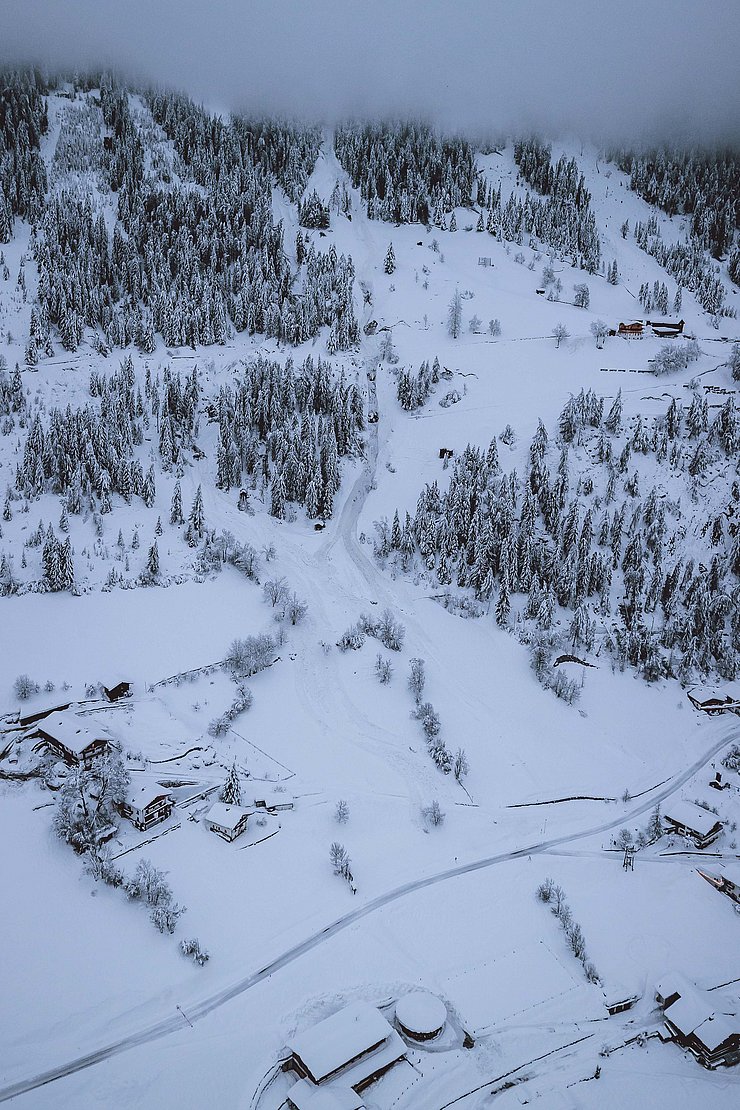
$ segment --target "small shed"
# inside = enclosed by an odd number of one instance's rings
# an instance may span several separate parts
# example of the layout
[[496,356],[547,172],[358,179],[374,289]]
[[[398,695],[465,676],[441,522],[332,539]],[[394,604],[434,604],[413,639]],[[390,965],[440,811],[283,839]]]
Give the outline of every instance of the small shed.
[[604,991],[605,1003],[609,1016],[613,1016],[631,1009],[641,998],[642,992],[633,985],[629,986],[616,982],[610,985],[609,989]]
[[146,783],[136,787],[130,791],[127,800],[120,805],[119,810],[122,816],[130,821],[137,829],[144,831],[155,825],[164,821],[170,817],[175,805],[175,800],[172,794],[158,783]]
[[122,698],[132,696],[132,684],[127,681],[121,681],[110,687],[103,686],[103,691],[109,702],[114,703]]
[[282,811],[291,810],[294,806],[294,801],[287,794],[275,791],[276,792],[263,792],[254,798],[254,805],[255,809],[261,809],[273,814]]
[[111,737],[101,730],[90,728],[84,725],[80,716],[76,714],[59,712],[49,715],[31,736],[39,739],[33,750],[37,751],[45,749],[72,766],[77,765],[89,766],[94,759],[108,751],[113,745]]
[[669,803],[663,814],[663,821],[668,832],[676,833],[691,838],[699,849],[703,849],[716,840],[722,831],[723,825],[717,815],[693,803],[680,800]]
[[235,805],[231,805],[221,802],[215,802],[204,818],[204,823],[208,829],[230,842],[239,837],[246,829],[252,811]]

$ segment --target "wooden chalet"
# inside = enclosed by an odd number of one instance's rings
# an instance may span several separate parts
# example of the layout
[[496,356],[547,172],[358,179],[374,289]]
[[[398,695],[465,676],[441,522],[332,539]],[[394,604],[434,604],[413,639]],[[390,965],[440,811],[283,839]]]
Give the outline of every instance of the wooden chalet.
[[681,981],[676,989],[660,988],[658,999],[664,998],[664,1020],[669,1039],[692,1053],[700,1064],[708,1069],[713,1070],[721,1066],[730,1066],[740,1061],[740,1021],[737,1017],[717,1011],[718,998]]
[[644,325],[642,321],[633,321],[628,323],[620,322],[618,326],[616,335],[627,338],[642,338],[644,331]]
[[[324,1088],[334,1091],[348,1088],[359,1093],[406,1056],[407,1049],[397,1031],[393,1029],[377,1008],[361,1001],[350,1004],[292,1039],[284,1050],[283,1070],[291,1070],[306,1082],[304,1090],[308,1093]],[[294,1105],[314,1107],[306,1100],[298,1103],[294,1100]]]
[[716,840],[722,831],[723,825],[717,815],[693,803],[680,800],[669,804],[662,816],[666,831],[678,834],[691,839],[699,849],[703,849]]
[[696,687],[687,692],[687,696],[694,707],[711,715],[715,715],[727,711],[740,714],[740,694],[732,689],[719,690],[709,687]]
[[740,877],[733,879],[724,873],[718,873],[706,872],[697,868],[697,873],[720,892],[726,895],[735,903],[740,905]]
[[129,820],[137,829],[144,831],[169,818],[175,806],[175,799],[171,793],[156,783],[147,783],[136,788],[129,793],[129,797],[119,807],[120,814]]
[[230,842],[236,839],[246,830],[252,811],[235,805],[231,805],[221,802],[215,802],[204,818],[204,823],[208,829]]
[[32,734],[32,738],[38,738],[34,751],[46,750],[72,766],[81,765],[88,767],[95,758],[109,751],[113,744],[111,737],[101,730],[84,726],[81,716],[74,714],[58,712],[47,717]]
[[132,696],[132,684],[127,681],[121,681],[109,688],[103,685],[103,691],[108,701],[112,703],[117,701],[122,698]]

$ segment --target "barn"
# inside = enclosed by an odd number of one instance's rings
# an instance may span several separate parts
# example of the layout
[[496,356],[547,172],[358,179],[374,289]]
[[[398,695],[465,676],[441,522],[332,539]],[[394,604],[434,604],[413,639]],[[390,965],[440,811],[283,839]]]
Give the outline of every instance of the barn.
[[[717,1011],[720,1001],[709,994],[681,981],[675,990],[669,991],[664,1007],[664,1021],[670,1039],[692,1053],[701,1065],[711,1070],[721,1066],[730,1066],[740,1061],[740,1023],[736,1017]],[[658,998],[667,996],[659,994]]]
[[294,1038],[285,1046],[283,1070],[291,1070],[315,1089],[330,1083],[332,1091],[336,1089],[334,1081],[359,1093],[406,1056],[406,1047],[400,1036],[390,1025],[377,1008],[362,1002],[356,1002],[348,1005]]
[[49,715],[31,736],[38,739],[33,751],[47,750],[70,765],[81,765],[88,767],[95,758],[109,751],[113,744],[112,738],[102,730],[86,727],[79,715],[59,712]]
[[108,701],[113,703],[124,697],[130,697],[132,694],[131,683],[127,681],[121,681],[110,687],[103,686],[103,691]]

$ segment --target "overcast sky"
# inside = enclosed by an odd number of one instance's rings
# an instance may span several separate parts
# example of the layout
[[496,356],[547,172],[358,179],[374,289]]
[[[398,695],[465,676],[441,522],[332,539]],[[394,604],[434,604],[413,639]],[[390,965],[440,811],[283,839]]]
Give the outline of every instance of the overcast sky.
[[167,0],[0,0],[0,61],[34,61],[52,67],[113,65],[143,78],[183,88],[197,99],[221,110],[266,110],[330,120],[350,114],[423,115],[447,126],[501,131],[533,127],[555,134],[565,132],[629,139],[636,136],[740,138],[740,0],[558,0],[453,0]]

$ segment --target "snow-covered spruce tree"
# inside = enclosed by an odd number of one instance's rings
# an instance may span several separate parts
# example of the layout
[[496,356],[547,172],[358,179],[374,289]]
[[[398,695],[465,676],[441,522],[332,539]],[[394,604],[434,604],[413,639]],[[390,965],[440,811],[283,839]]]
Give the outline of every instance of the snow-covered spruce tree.
[[205,516],[202,487],[199,483],[197,489],[188,519],[188,527],[186,533],[186,539],[190,547],[196,546],[199,540],[203,538],[205,531]]
[[447,325],[448,335],[453,339],[458,339],[462,331],[462,300],[460,292],[456,289],[448,308]]
[[240,778],[236,766],[235,761],[230,770],[227,778],[219,794],[219,800],[229,805],[241,805],[241,789]]
[[391,275],[395,272],[396,266],[395,254],[392,242],[391,242],[386,253],[384,264],[384,271],[387,275]]

